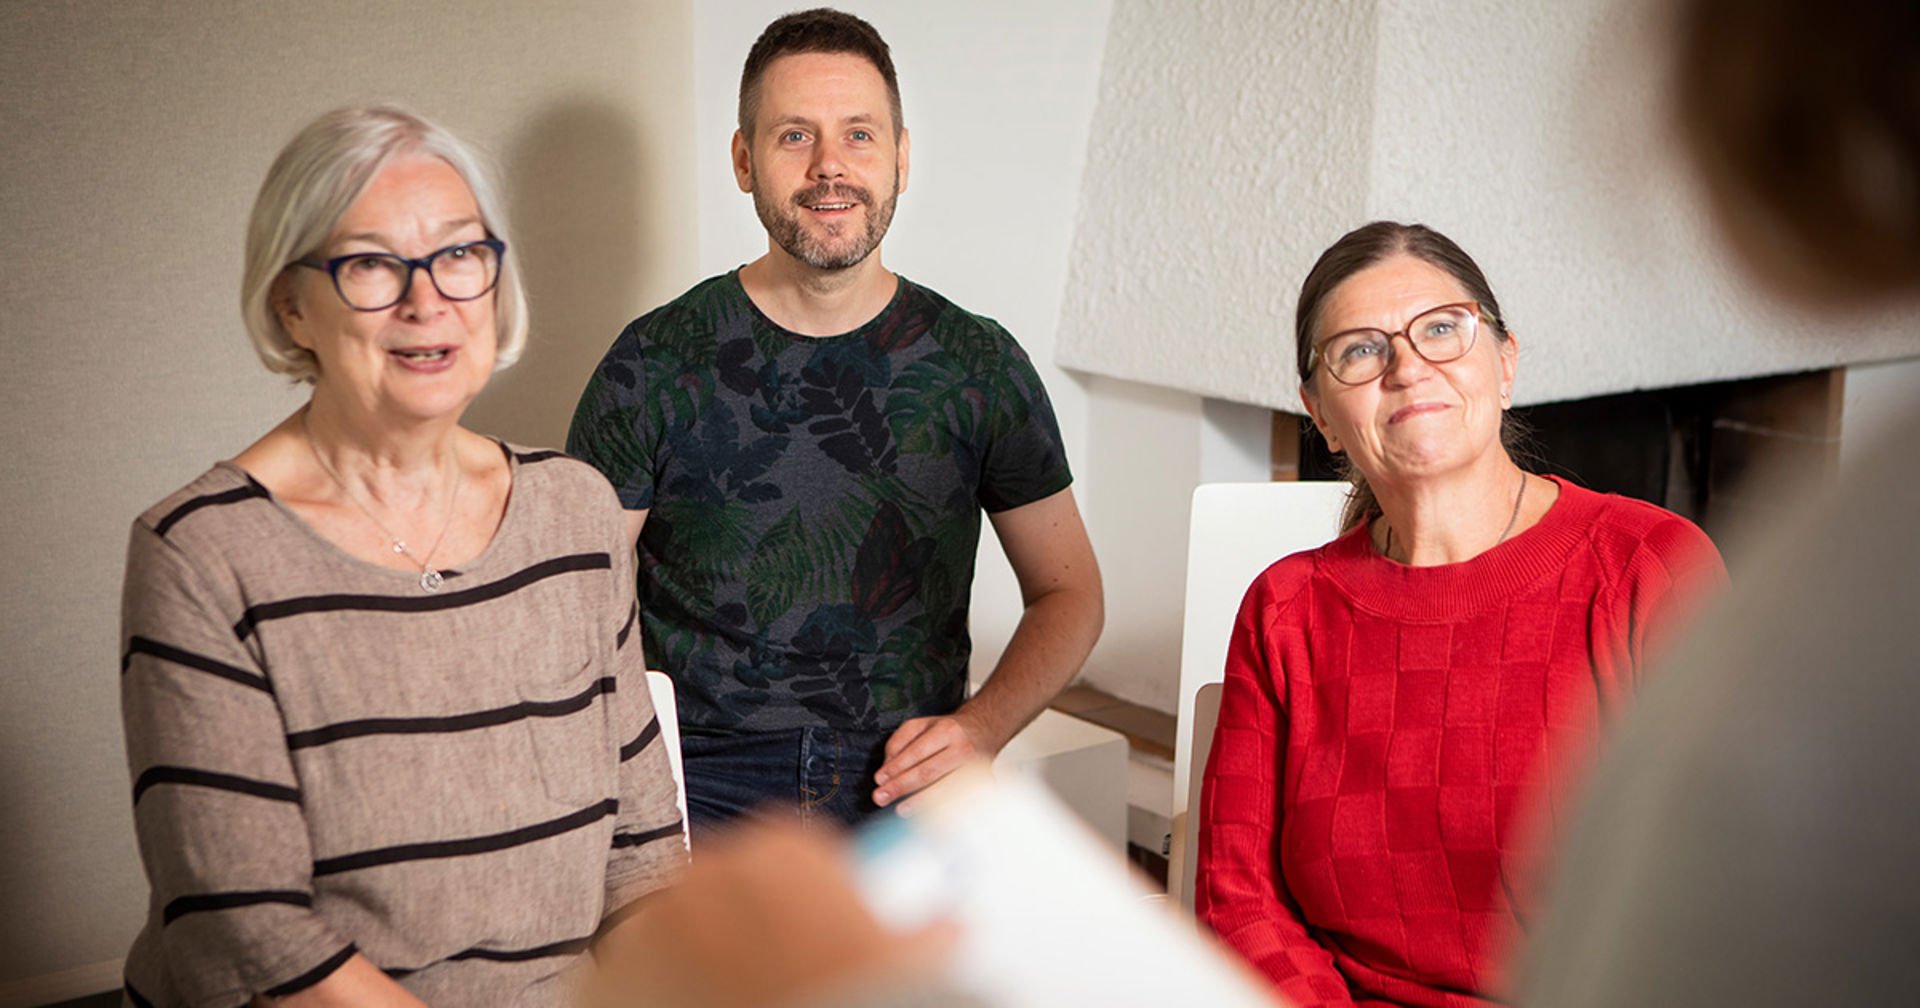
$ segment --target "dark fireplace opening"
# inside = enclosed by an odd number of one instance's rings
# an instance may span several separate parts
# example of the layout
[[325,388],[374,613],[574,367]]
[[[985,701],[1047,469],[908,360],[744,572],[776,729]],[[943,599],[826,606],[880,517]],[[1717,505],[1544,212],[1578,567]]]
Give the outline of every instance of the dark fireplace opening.
[[[1829,478],[1837,464],[1843,371],[1829,370],[1620,394],[1515,409],[1528,431],[1518,451],[1520,463],[1533,471],[1559,475],[1588,488],[1644,499],[1691,518],[1717,539],[1733,525],[1764,517],[1781,506],[1777,496],[1764,490],[1774,479],[1817,480]],[[1275,413],[1274,478],[1338,479],[1335,460],[1307,417]]]

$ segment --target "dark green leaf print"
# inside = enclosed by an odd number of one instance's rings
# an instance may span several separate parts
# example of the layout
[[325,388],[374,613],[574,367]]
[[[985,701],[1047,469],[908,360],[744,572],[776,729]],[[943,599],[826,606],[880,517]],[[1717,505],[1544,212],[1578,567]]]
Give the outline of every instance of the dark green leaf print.
[[710,503],[686,498],[657,500],[648,520],[652,522],[657,518],[672,525],[674,545],[686,552],[686,567],[717,572],[729,572],[749,555],[756,541],[748,530],[754,514],[746,504],[736,501]]
[[788,612],[799,597],[819,598],[841,594],[833,582],[836,572],[843,569],[835,560],[830,544],[808,534],[799,512],[797,508],[787,512],[761,539],[746,573],[746,591],[749,610],[758,625],[769,626]]
[[902,452],[943,455],[976,437],[985,414],[986,396],[964,376],[955,372],[950,361],[920,361],[908,367],[887,400],[886,411],[892,433]]

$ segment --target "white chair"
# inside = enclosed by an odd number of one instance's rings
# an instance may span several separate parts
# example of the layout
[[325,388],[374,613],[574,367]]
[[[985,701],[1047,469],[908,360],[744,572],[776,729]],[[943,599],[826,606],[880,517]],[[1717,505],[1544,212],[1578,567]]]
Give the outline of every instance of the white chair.
[[671,772],[676,788],[676,798],[682,824],[683,842],[690,838],[687,822],[687,807],[686,790],[677,719],[677,701],[673,682],[666,673],[650,669],[646,675],[651,700],[660,725],[660,736],[669,756]]
[[1218,714],[1220,685],[1232,627],[1246,589],[1263,570],[1282,556],[1319,546],[1335,537],[1347,489],[1345,482],[1206,483],[1195,490],[1192,503],[1182,652],[1176,714],[1176,736],[1169,862],[1169,896],[1188,910],[1192,909],[1197,848],[1197,815],[1192,814]]

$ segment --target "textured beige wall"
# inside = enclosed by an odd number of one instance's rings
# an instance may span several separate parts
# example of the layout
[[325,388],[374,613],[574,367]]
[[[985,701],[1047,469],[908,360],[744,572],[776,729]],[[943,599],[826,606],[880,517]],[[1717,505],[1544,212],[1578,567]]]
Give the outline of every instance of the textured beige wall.
[[[1288,407],[1292,378],[1290,316],[1293,291],[1325,243],[1364,219],[1377,36],[1374,0],[1274,3],[1262,0],[1115,0],[1079,203],[1056,360],[1069,368],[1238,402]],[[1184,513],[1176,541],[1185,542]]]
[[1116,0],[1082,191],[1057,359],[1071,367],[1239,402],[1299,410],[1290,325],[1298,285],[1317,254],[1347,229],[1377,217],[1429,223],[1456,239],[1482,264],[1522,342],[1516,401],[1524,404],[1920,355],[1920,320],[1910,311],[1840,319],[1794,313],[1774,303],[1732,267],[1671,140],[1665,79],[1668,8],[1661,0],[1450,0],[1322,0],[1285,4],[1246,0]]
[[127,526],[137,512],[263,432],[303,398],[257,366],[235,311],[244,217],[271,157],[299,125],[335,104],[398,100],[489,148],[501,163],[520,233],[514,250],[530,279],[535,333],[524,363],[500,376],[468,416],[474,426],[530,443],[558,443],[587,371],[624,321],[682,288],[691,277],[695,222],[686,182],[691,163],[691,5],[684,0],[563,0],[539,4],[490,0],[290,4],[14,1],[0,5],[0,422],[11,444],[0,478],[0,559],[6,600],[0,611],[0,841],[0,1006],[61,993],[31,978],[81,975],[119,957],[144,911],[145,889],[132,842],[116,695],[118,596]]

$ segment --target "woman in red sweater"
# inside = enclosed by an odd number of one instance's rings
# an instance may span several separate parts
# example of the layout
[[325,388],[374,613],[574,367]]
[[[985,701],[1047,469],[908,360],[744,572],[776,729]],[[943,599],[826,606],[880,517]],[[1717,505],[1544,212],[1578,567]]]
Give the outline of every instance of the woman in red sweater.
[[1498,988],[1505,945],[1530,919],[1524,817],[1556,823],[1605,726],[1637,686],[1650,654],[1697,597],[1725,580],[1717,550],[1693,523],[1654,506],[1522,471],[1503,442],[1517,351],[1486,278],[1468,255],[1447,238],[1423,226],[1376,221],[1344,236],[1323,254],[1302,285],[1295,325],[1304,404],[1332,451],[1344,456],[1355,485],[1339,539],[1272,565],[1247,591],[1230,645],[1221,715],[1202,791],[1197,913],[1297,1005],[1480,1005]]

